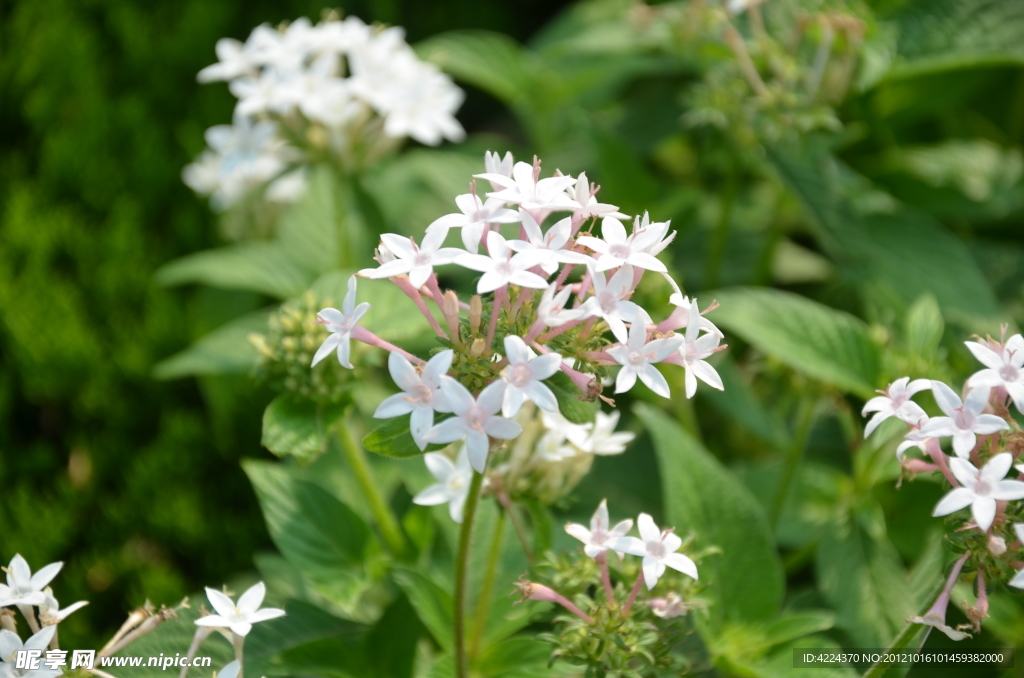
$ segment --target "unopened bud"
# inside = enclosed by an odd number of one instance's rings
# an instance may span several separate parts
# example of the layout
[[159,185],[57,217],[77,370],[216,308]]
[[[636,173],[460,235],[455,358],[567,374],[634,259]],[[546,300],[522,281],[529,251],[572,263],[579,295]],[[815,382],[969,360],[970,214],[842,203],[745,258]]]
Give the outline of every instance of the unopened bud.
[[444,293],[443,298],[442,309],[445,316],[451,318],[457,317],[459,313],[459,307],[458,298],[456,294],[453,290],[449,290]]
[[1007,547],[1005,539],[1001,537],[997,537],[991,534],[988,540],[988,550],[995,556],[1000,556],[1007,552]]
[[470,350],[470,357],[477,360],[483,353],[486,347],[485,339],[481,338],[477,338],[473,340]]
[[5,608],[0,608],[0,629],[6,630],[11,632],[17,634],[16,618],[12,610]]
[[687,609],[679,595],[675,592],[671,592],[664,598],[657,598],[650,601],[650,605],[654,614],[659,617],[665,619],[669,619],[681,616],[686,614]]
[[479,331],[482,315],[482,300],[480,295],[475,295],[471,298],[469,316],[471,335],[476,335]]
[[523,580],[513,583],[521,595],[521,599],[517,604],[530,600],[545,602],[560,602],[562,597],[552,589],[542,584]]

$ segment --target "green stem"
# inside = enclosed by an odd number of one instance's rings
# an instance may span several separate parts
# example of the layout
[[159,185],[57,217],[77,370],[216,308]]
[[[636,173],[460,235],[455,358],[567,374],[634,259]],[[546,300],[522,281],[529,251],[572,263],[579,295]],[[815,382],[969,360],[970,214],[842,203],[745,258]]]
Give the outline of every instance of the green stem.
[[364,451],[352,438],[349,428],[343,424],[339,426],[338,437],[343,452],[352,470],[389,551],[397,557],[408,553],[408,544],[395,516],[383,497]]
[[704,287],[708,289],[713,289],[718,286],[721,268],[727,247],[733,204],[736,192],[737,181],[735,174],[738,170],[734,163],[725,181],[724,189],[721,194],[721,202],[719,220],[709,242]]
[[467,498],[463,510],[463,520],[460,531],[456,563],[454,601],[454,624],[456,677],[461,678],[468,678],[468,665],[465,638],[465,620],[466,592],[468,581],[468,564],[472,529],[484,476],[480,473],[474,473]]
[[499,511],[482,584],[482,588],[477,603],[477,608],[474,617],[475,621],[469,653],[470,661],[478,657],[482,636],[482,632],[484,628],[497,571],[497,564],[500,559],[505,521],[505,513]]
[[773,503],[770,518],[773,529],[777,524],[783,510],[790,487],[794,480],[796,473],[810,429],[814,419],[815,405],[812,399],[805,397],[801,402],[799,409],[797,428],[792,444],[788,452],[784,474]]

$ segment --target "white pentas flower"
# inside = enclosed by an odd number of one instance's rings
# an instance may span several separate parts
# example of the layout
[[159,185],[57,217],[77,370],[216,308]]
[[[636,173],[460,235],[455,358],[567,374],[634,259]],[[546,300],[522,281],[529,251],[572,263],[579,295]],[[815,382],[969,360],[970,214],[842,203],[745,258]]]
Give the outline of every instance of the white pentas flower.
[[348,288],[341,311],[333,308],[322,309],[318,314],[318,323],[324,324],[330,334],[314,355],[311,366],[314,366],[332,352],[336,350],[339,362],[345,368],[352,369],[350,362],[350,342],[352,334],[357,327],[359,321],[371,307],[368,302],[362,302],[357,306],[355,302],[357,285],[355,276],[351,276],[348,282]]
[[362,269],[358,274],[372,279],[388,278],[407,273],[411,285],[418,288],[425,284],[433,272],[434,267],[454,262],[458,256],[465,253],[460,249],[442,247],[447,233],[446,227],[427,232],[421,246],[417,246],[413,238],[392,234],[382,234],[381,239],[386,248],[397,258],[374,269]]
[[465,386],[450,377],[443,377],[440,388],[455,416],[438,423],[425,434],[426,441],[436,443],[449,443],[465,438],[470,465],[478,472],[483,473],[489,450],[489,437],[507,440],[514,439],[523,431],[520,423],[496,415],[502,407],[506,383],[501,380],[493,382],[482,390],[476,399]]
[[634,439],[636,434],[628,431],[616,432],[616,428],[620,417],[620,412],[616,410],[609,414],[598,410],[594,423],[585,425],[585,434],[579,441],[570,439],[581,450],[588,453],[601,456],[617,455],[625,451],[626,445]]
[[88,601],[79,601],[65,608],[61,608],[50,587],[46,587],[44,591],[44,600],[39,606],[39,620],[42,624],[47,625],[57,624],[65,619],[71,614],[84,606],[88,605]]
[[237,605],[224,593],[208,587],[206,589],[207,596],[216,613],[201,617],[195,621],[196,625],[230,629],[235,636],[244,636],[248,634],[253,624],[280,617],[285,615],[285,611],[277,608],[260,608],[266,593],[264,582],[260,582],[246,590],[239,599]]
[[908,424],[915,425],[927,416],[923,409],[910,399],[917,393],[932,387],[931,380],[921,379],[911,381],[909,377],[903,377],[891,383],[885,391],[876,391],[882,395],[869,399],[862,410],[862,416],[867,416],[871,411],[876,413],[869,421],[865,428],[864,437],[866,438],[885,420],[894,416]]
[[970,377],[967,383],[968,387],[1003,387],[1013,400],[1018,411],[1024,412],[1024,360],[1024,338],[1019,334],[1014,334],[998,352],[989,347],[977,342],[964,342],[975,357],[987,368],[976,373]]
[[596,195],[598,187],[591,185],[586,174],[581,172],[576,181],[575,187],[566,189],[567,195],[582,206],[574,212],[574,217],[579,220],[583,220],[593,217],[598,218],[611,217],[617,219],[628,219],[627,215],[620,213],[617,206],[598,202]]
[[559,263],[587,264],[592,258],[580,253],[564,248],[571,236],[572,230],[572,218],[565,218],[555,223],[546,233],[542,233],[541,228],[531,215],[524,211],[520,211],[520,219],[528,240],[508,240],[508,246],[517,252],[532,251],[537,252],[544,256],[540,263],[541,268],[550,276],[557,268]]
[[589,529],[580,524],[572,523],[566,524],[565,531],[571,536],[584,543],[584,551],[588,557],[594,558],[612,548],[616,542],[627,534],[632,528],[634,522],[630,519],[622,520],[613,527],[610,527],[609,515],[607,507],[607,500],[603,499],[591,519]]
[[419,372],[404,356],[396,352],[390,352],[388,360],[389,370],[393,380],[404,392],[387,397],[377,408],[373,416],[377,418],[391,418],[410,413],[410,431],[414,440],[420,449],[425,449],[427,443],[424,437],[427,431],[433,426],[434,412],[450,412],[444,396],[440,389],[440,381],[450,368],[455,352],[450,349],[434,355]]
[[669,530],[661,531],[648,513],[641,513],[637,522],[640,539],[628,536],[619,538],[611,548],[618,551],[643,558],[642,566],[644,577],[648,590],[652,590],[668,566],[695,579],[699,579],[696,565],[689,557],[677,552],[682,545],[682,539]]
[[666,398],[670,397],[670,390],[667,382],[654,365],[664,360],[676,352],[684,342],[684,337],[674,336],[658,339],[648,342],[646,325],[652,321],[643,309],[638,309],[636,322],[631,325],[627,343],[608,348],[607,353],[622,366],[616,379],[615,393],[626,392],[634,386],[638,378],[654,392]]
[[[717,390],[724,390],[724,385],[720,376],[715,369],[706,359],[726,347],[720,345],[721,335],[714,333],[707,333],[699,336],[700,327],[699,323],[694,322],[687,325],[684,341],[677,351],[685,371],[685,385],[687,398],[692,398],[696,391],[698,378]],[[699,317],[697,301],[693,299],[689,313],[691,318]]]
[[7,586],[0,585],[0,605],[40,605],[44,603],[46,596],[45,589],[62,568],[63,563],[59,562],[48,564],[33,575],[27,562],[20,554],[16,554],[6,569]]
[[649,213],[645,211],[642,217],[638,216],[634,218],[632,231],[635,236],[641,236],[645,242],[650,242],[641,250],[656,257],[675,239],[677,232],[668,233],[671,221],[650,223]]
[[663,273],[667,272],[666,266],[653,255],[646,252],[647,248],[651,247],[659,237],[658,232],[650,229],[642,230],[627,236],[625,228],[617,219],[607,217],[602,220],[602,231],[603,239],[590,236],[580,236],[576,241],[600,254],[594,270],[603,271],[622,266],[627,263],[639,268]]
[[530,251],[515,253],[509,248],[505,239],[499,233],[491,231],[487,237],[488,256],[465,253],[456,258],[456,263],[467,268],[483,272],[477,287],[477,292],[481,294],[494,291],[512,284],[535,289],[545,289],[548,285],[545,279],[529,270],[538,265],[545,259],[546,255],[536,251]]
[[462,523],[463,507],[469,491],[473,470],[469,462],[467,447],[463,444],[454,464],[446,455],[439,453],[428,453],[423,456],[428,469],[437,481],[420,492],[412,499],[415,504],[429,506],[447,503],[449,507],[449,515],[455,523]]
[[516,415],[527,398],[543,410],[558,411],[557,401],[551,389],[541,381],[549,378],[559,371],[562,357],[555,353],[548,353],[537,356],[531,348],[518,336],[510,335],[504,338],[504,346],[508,365],[502,370],[501,375],[506,384],[502,408],[503,416],[510,418]]
[[977,435],[986,435],[1009,429],[1007,422],[996,415],[982,413],[988,403],[991,388],[984,386],[978,387],[969,391],[964,402],[947,384],[932,380],[931,385],[937,403],[946,416],[932,417],[921,429],[920,434],[924,437],[945,437],[952,436],[954,452],[961,457],[967,457],[977,442]]
[[[486,151],[484,157],[485,173],[502,176],[511,179],[514,160],[512,153],[509,151],[502,157],[496,152]],[[501,190],[501,186],[491,183],[493,190],[497,191]]]
[[539,166],[535,167],[523,162],[514,164],[511,177],[489,172],[474,176],[489,181],[502,189],[487,195],[505,202],[519,205],[522,209],[532,212],[538,212],[546,210],[574,210],[580,207],[579,203],[565,194],[565,189],[576,183],[572,176],[558,176],[539,179]]
[[567,286],[556,292],[557,284],[551,284],[544,292],[537,306],[537,319],[547,327],[556,327],[584,317],[587,312],[583,308],[571,309],[564,309],[565,305],[572,293],[572,288]]
[[448,228],[462,228],[461,235],[466,250],[476,254],[485,229],[489,224],[514,223],[520,220],[519,213],[504,207],[504,202],[498,199],[489,198],[484,202],[474,192],[457,196],[455,202],[461,213],[454,213],[440,217],[428,226],[427,231],[428,235],[435,231],[443,230],[446,234]]
[[627,264],[617,270],[610,280],[606,281],[604,272],[592,271],[591,279],[595,294],[586,300],[580,308],[583,317],[597,317],[603,319],[618,341],[626,342],[628,337],[625,322],[634,323],[640,307],[626,298],[633,293],[634,268]]
[[[690,297],[679,292],[675,292],[670,297],[668,302],[676,307],[665,321],[659,324],[659,329],[663,331],[669,329],[674,330],[689,327],[692,302]],[[704,315],[717,306],[713,305],[698,315],[700,329],[724,338],[724,335],[718,327]]]
[[987,531],[991,526],[996,513],[996,502],[1024,499],[1024,482],[1004,479],[1013,462],[1012,456],[1005,452],[996,455],[986,463],[980,471],[967,460],[955,457],[950,459],[950,469],[962,486],[952,490],[943,497],[933,511],[933,516],[944,516],[970,506],[975,521],[981,531]]
[[[64,673],[60,667],[50,668],[45,664],[45,653],[57,630],[56,626],[51,625],[43,628],[32,636],[23,644],[18,634],[5,629],[0,631],[0,678],[54,678]],[[17,653],[22,650],[38,651],[42,654],[38,668],[34,669],[22,668],[17,668]]]
[[247,50],[245,45],[237,40],[230,38],[223,38],[218,40],[215,46],[215,51],[219,61],[202,69],[197,76],[197,81],[201,83],[231,80],[250,73],[255,66],[251,49]]

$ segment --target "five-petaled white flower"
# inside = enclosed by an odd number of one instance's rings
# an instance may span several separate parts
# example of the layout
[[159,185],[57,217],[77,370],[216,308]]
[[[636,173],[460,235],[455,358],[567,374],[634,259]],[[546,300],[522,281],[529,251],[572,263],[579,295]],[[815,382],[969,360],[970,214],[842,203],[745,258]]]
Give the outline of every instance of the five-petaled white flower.
[[473,470],[470,465],[467,448],[463,444],[454,464],[445,454],[437,452],[424,454],[424,460],[427,468],[437,481],[420,492],[412,499],[415,504],[429,506],[448,503],[450,516],[455,523],[462,523],[463,507],[469,491]]
[[870,412],[877,412],[866,425],[864,435],[865,439],[886,419],[895,416],[906,423],[913,425],[918,424],[922,418],[927,416],[923,409],[910,399],[917,393],[931,387],[931,381],[926,379],[918,379],[911,382],[909,377],[904,377],[892,382],[885,391],[877,391],[882,395],[869,399],[862,409],[862,416],[866,416]]
[[542,232],[538,224],[528,212],[521,211],[520,216],[523,229],[527,235],[527,240],[508,240],[508,246],[517,252],[534,251],[541,253],[545,258],[541,260],[540,266],[549,275],[555,271],[559,263],[586,264],[593,261],[590,256],[564,248],[572,233],[571,218],[562,219],[550,227],[546,234]]
[[421,450],[426,448],[425,434],[433,425],[433,412],[451,412],[440,389],[440,380],[449,371],[454,355],[454,350],[448,349],[433,356],[419,372],[405,357],[396,352],[391,352],[388,361],[389,371],[395,383],[404,391],[390,396],[380,403],[373,415],[376,418],[391,418],[410,413],[410,431],[414,440]]
[[563,287],[561,291],[555,292],[557,284],[553,282],[544,292],[537,306],[537,318],[545,325],[549,327],[556,327],[583,317],[585,312],[582,308],[572,309],[565,309],[564,307],[572,292],[572,288],[568,286]]
[[1011,397],[1018,411],[1024,412],[1024,338],[1019,334],[1014,334],[999,353],[989,347],[977,342],[964,342],[978,360],[987,368],[976,373],[969,378],[967,385],[972,388],[982,386],[993,387],[1002,386]]
[[611,347],[606,352],[622,366],[616,379],[615,394],[629,391],[635,384],[637,377],[655,393],[667,398],[671,395],[668,383],[653,364],[662,361],[677,351],[684,342],[684,337],[676,335],[647,342],[647,332],[646,325],[652,322],[644,310],[638,308],[636,321],[631,325],[627,344]]
[[442,377],[441,390],[455,416],[440,422],[428,431],[424,437],[430,443],[449,443],[465,438],[470,465],[478,472],[483,473],[489,450],[489,437],[508,440],[516,438],[522,431],[521,424],[497,415],[502,406],[506,383],[500,379],[486,386],[475,400],[467,388],[451,377]]
[[989,460],[980,471],[967,460],[955,457],[950,459],[950,469],[962,486],[947,493],[936,506],[932,516],[945,516],[970,505],[975,522],[982,531],[987,531],[992,524],[996,513],[996,502],[1024,499],[1024,482],[1004,479],[1013,461],[1011,454],[1005,452],[996,455]]
[[[684,337],[684,341],[679,348],[677,355],[667,362],[672,362],[677,359],[683,366],[685,370],[685,386],[687,398],[692,398],[696,391],[698,378],[717,390],[724,390],[724,385],[716,369],[705,360],[715,353],[726,347],[720,345],[721,335],[711,332],[699,335],[701,323],[688,323]],[[691,302],[689,317],[700,317],[696,297]]]
[[542,409],[549,411],[558,411],[557,401],[552,391],[542,380],[549,378],[559,371],[562,359],[560,355],[555,353],[548,353],[537,356],[531,348],[518,336],[510,335],[504,338],[504,347],[508,364],[500,373],[506,384],[502,408],[503,416],[510,418],[518,413],[525,399],[529,399]]
[[[690,319],[690,311],[692,304],[691,299],[686,295],[677,292],[672,294],[669,299],[669,302],[676,307],[670,315],[668,319],[659,325],[662,329],[670,329],[674,330],[688,327]],[[708,332],[716,334],[724,339],[724,335],[718,327],[702,314],[698,314],[700,328]],[[709,311],[705,309],[705,314]]]
[[[56,625],[49,625],[44,627],[22,644],[20,637],[15,633],[6,629],[0,630],[0,678],[54,678],[64,673],[60,667],[50,668],[45,664],[45,653],[57,629]],[[37,669],[17,668],[17,653],[22,650],[30,650],[39,651],[42,656]]]
[[627,264],[619,268],[607,283],[603,272],[592,271],[592,281],[594,289],[594,295],[585,301],[580,310],[592,317],[602,318],[619,342],[627,342],[627,330],[624,322],[634,323],[639,306],[626,298],[633,290],[634,268]]
[[[507,151],[503,158],[498,152],[486,151],[484,157],[485,173],[490,174],[496,174],[508,178],[512,178],[512,171],[514,164],[514,159],[511,152]],[[496,192],[502,188],[492,182],[492,187]]]
[[991,388],[984,386],[978,387],[969,391],[964,401],[946,384],[933,380],[931,384],[933,393],[940,408],[947,416],[932,417],[921,429],[920,435],[924,437],[953,437],[953,449],[959,457],[967,457],[977,442],[977,434],[986,435],[1010,428],[1007,422],[996,415],[982,413],[988,403]]
[[602,456],[616,455],[625,451],[626,445],[634,439],[636,434],[628,431],[615,432],[620,416],[620,412],[616,410],[608,414],[598,410],[595,421],[591,424],[586,424],[586,435],[579,440],[569,439],[582,451]]
[[458,256],[464,254],[462,249],[441,247],[447,234],[447,227],[427,231],[421,246],[417,246],[413,239],[394,234],[382,234],[381,239],[387,249],[397,258],[382,265],[375,269],[362,269],[358,274],[373,279],[390,278],[400,274],[408,274],[410,282],[416,288],[423,286],[430,277],[435,266],[453,263]]
[[259,608],[265,596],[265,585],[261,581],[244,592],[236,605],[225,593],[206,587],[207,596],[216,613],[201,617],[195,621],[196,625],[224,628],[228,628],[237,636],[246,636],[251,629],[252,624],[284,616],[286,611],[275,608]]
[[49,583],[61,570],[63,563],[59,562],[48,564],[33,575],[27,562],[20,554],[15,554],[6,570],[7,574],[7,586],[0,585],[0,605],[42,605],[45,600],[45,588]]
[[610,217],[618,219],[628,219],[627,215],[618,212],[618,207],[614,205],[599,203],[596,197],[596,187],[592,187],[585,172],[579,175],[576,181],[575,188],[570,188],[566,190],[568,196],[576,201],[582,206],[574,212],[574,216],[578,219],[584,220],[593,217],[599,218]]
[[61,608],[59,603],[53,595],[52,589],[49,587],[44,588],[44,599],[43,603],[39,605],[39,621],[45,625],[52,625],[61,622],[71,614],[84,606],[88,605],[88,601],[79,601],[65,608]]
[[340,365],[352,369],[349,359],[350,353],[350,339],[360,320],[371,307],[369,303],[365,302],[355,305],[356,293],[356,276],[351,276],[348,282],[348,288],[341,311],[333,308],[322,309],[318,314],[318,322],[325,325],[330,334],[314,355],[311,366],[314,366],[336,349]]
[[[622,520],[611,529],[607,504],[607,500],[603,499],[590,520],[590,530],[578,523],[567,523],[564,530],[571,536],[583,542],[586,555],[591,558],[595,558],[600,554],[605,552],[630,531],[634,522],[630,519]],[[620,561],[622,557],[620,553]]]
[[633,230],[634,235],[642,234],[646,241],[651,242],[642,251],[657,257],[675,238],[677,232],[668,233],[671,221],[650,223],[649,214],[645,211],[641,219],[639,215],[634,219]]
[[667,566],[698,580],[698,573],[696,565],[689,557],[677,552],[682,545],[682,539],[669,530],[661,532],[649,514],[641,513],[636,522],[641,539],[628,536],[619,538],[610,548],[628,554],[643,557],[642,566],[644,577],[648,590],[652,590],[660,578],[664,573]]
[[522,162],[514,164],[511,177],[496,173],[486,173],[474,176],[489,181],[503,189],[487,195],[505,202],[519,205],[524,209],[532,212],[543,210],[573,210],[580,207],[579,203],[562,192],[576,182],[571,176],[556,176],[543,179],[536,179],[533,165]]
[[453,213],[440,217],[428,226],[427,233],[442,231],[446,233],[448,228],[461,228],[462,241],[469,252],[476,253],[486,225],[493,223],[512,223],[520,221],[520,214],[504,207],[504,202],[499,199],[489,198],[484,202],[474,193],[458,195],[455,200],[461,213]]
[[543,262],[548,254],[534,250],[517,253],[510,249],[504,237],[493,231],[487,235],[488,256],[466,253],[456,258],[456,263],[467,268],[483,272],[477,287],[477,293],[482,294],[493,291],[511,284],[537,289],[545,289],[548,285],[545,279],[529,270]]
[[599,253],[595,269],[602,272],[628,263],[636,267],[662,273],[667,272],[666,265],[645,250],[659,241],[662,234],[658,230],[652,229],[641,230],[627,236],[626,228],[616,219],[607,217],[602,220],[602,239],[591,236],[579,236],[577,242]]

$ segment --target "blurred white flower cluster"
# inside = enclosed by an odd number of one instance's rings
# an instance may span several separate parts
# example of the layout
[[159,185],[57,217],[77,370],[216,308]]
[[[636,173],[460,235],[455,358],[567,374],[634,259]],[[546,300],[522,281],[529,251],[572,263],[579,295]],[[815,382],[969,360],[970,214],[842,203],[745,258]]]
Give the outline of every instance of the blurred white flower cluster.
[[454,114],[463,101],[463,92],[433,65],[419,60],[404,38],[403,28],[370,26],[353,15],[341,20],[334,14],[315,25],[303,17],[282,28],[258,25],[244,43],[225,37],[215,45],[219,61],[198,73],[199,82],[225,81],[238,100],[232,125],[215,126],[206,132],[207,149],[183,173],[184,182],[198,193],[211,196],[214,208],[226,209],[250,192],[266,186],[265,198],[283,203],[298,198],[305,186],[303,164],[328,159],[348,169],[358,168],[392,151],[407,137],[432,146],[446,139],[459,142],[465,135]]

